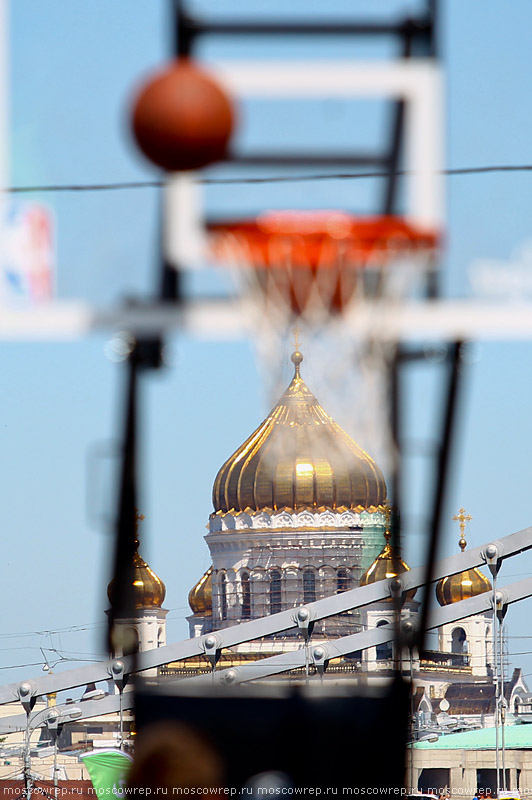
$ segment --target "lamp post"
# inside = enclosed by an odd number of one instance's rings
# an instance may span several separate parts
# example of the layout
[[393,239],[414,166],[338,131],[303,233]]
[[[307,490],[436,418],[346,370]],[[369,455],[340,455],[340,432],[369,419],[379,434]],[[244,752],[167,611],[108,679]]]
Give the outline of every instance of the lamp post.
[[124,663],[121,659],[117,659],[112,663],[111,672],[113,681],[118,690],[119,694],[119,746],[122,750],[123,740],[123,693],[127,678],[125,671],[125,667]]
[[28,712],[26,725],[23,758],[24,770],[24,793],[27,800],[31,800],[33,784],[33,780],[31,772],[31,735],[35,729],[44,723],[46,724],[51,734],[54,745],[54,788],[55,798],[57,798],[57,740],[61,727],[64,722],[78,718],[82,716],[82,710],[76,707],[51,708],[47,707],[37,712],[32,716]]
[[499,709],[501,729],[501,758],[502,774],[501,787],[503,791],[507,791],[506,779],[505,756],[505,730],[506,700],[504,692],[504,672],[503,649],[503,622],[508,607],[501,592],[496,592],[496,600],[495,609],[499,627],[498,629],[499,649],[499,674],[500,682],[498,694],[499,698]]
[[501,787],[500,778],[500,755],[499,732],[500,691],[499,675],[498,668],[498,648],[497,625],[497,591],[496,582],[497,574],[496,571],[493,575],[493,657],[494,674],[493,679],[495,693],[495,740],[496,762],[496,782],[497,796],[499,795]]
[[60,719],[60,714],[56,711],[52,711],[46,718],[46,723],[54,749],[53,774],[54,796],[55,800],[57,800],[58,792],[57,765],[57,741],[61,730]]
[[499,715],[501,698],[500,695],[500,685],[498,667],[498,643],[497,630],[498,606],[502,607],[503,601],[503,597],[501,593],[497,591],[497,577],[501,564],[499,550],[496,544],[492,543],[486,549],[484,555],[486,560],[486,564],[492,575],[493,583],[492,606],[493,604],[493,669],[494,675],[493,680],[495,688],[495,729],[497,792],[498,795],[501,788],[499,759],[500,755],[499,740]]

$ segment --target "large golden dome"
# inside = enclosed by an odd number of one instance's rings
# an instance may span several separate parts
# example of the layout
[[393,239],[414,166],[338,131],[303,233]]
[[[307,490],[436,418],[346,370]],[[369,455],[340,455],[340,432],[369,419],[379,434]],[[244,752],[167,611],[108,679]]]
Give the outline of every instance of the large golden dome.
[[[454,575],[445,577],[439,581],[436,586],[436,596],[440,605],[443,606],[479,595],[493,589],[491,582],[477,567]],[[460,522],[460,536],[459,545],[462,552],[465,550],[467,544],[464,533],[465,529],[465,522],[471,519],[470,515],[466,515],[462,507],[459,513],[452,518]]]
[[[134,579],[133,583],[135,608],[160,608],[165,598],[166,592],[166,588],[163,582],[141,557],[138,551],[139,541],[136,540],[133,560],[134,568]],[[107,590],[108,599],[112,602],[112,598],[114,586],[114,579],[109,584]]]
[[382,506],[386,499],[386,485],[382,472],[370,456],[334,422],[321,406],[300,377],[299,365],[304,358],[297,350],[292,356],[295,372],[293,380],[268,417],[225,463],[218,472],[213,489],[213,505],[216,512],[290,508],[294,510],[326,508],[366,508]]
[[208,616],[212,615],[212,575],[213,569],[211,565],[197,583],[190,591],[188,596],[188,600],[190,607],[194,614],[198,614],[204,616]]

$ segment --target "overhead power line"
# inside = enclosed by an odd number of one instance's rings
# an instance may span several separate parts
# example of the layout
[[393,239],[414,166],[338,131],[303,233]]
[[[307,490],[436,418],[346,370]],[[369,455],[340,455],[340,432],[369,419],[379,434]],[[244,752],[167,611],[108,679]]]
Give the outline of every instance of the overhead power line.
[[[393,172],[380,170],[369,172],[344,172],[292,175],[257,176],[218,178],[198,178],[197,183],[205,185],[216,185],[306,182],[332,180],[352,180],[376,178],[386,178],[392,175],[403,176],[413,175],[412,171],[400,170]],[[9,194],[20,194],[54,192],[91,192],[114,191],[165,187],[167,180],[148,180],[146,181],[127,181],[103,183],[65,184],[48,184],[29,186],[20,186],[4,187],[1,192]],[[511,172],[532,172],[532,163],[522,165],[492,165],[473,167],[449,168],[437,173],[446,176],[454,176]]]

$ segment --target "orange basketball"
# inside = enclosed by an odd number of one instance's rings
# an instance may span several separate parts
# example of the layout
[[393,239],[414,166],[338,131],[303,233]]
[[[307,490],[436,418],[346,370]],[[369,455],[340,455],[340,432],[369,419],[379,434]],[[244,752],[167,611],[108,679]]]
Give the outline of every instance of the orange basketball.
[[231,102],[221,87],[192,61],[188,59],[179,59],[166,69],[156,74],[142,87],[134,103],[132,122],[133,131],[138,145],[147,158],[163,169],[170,171],[199,169],[225,157],[234,122],[234,114]]

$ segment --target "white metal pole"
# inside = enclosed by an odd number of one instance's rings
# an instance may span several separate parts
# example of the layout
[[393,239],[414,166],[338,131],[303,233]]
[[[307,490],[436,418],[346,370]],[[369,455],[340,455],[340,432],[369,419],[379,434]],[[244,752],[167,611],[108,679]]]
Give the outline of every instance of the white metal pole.
[[500,688],[499,692],[500,704],[501,741],[501,766],[502,770],[501,781],[501,787],[503,791],[507,790],[505,763],[505,705],[504,682],[503,640],[503,621],[502,616],[499,619],[499,627],[498,631],[499,637],[499,658]]
[[495,739],[496,761],[496,780],[497,796],[500,791],[500,760],[499,737],[499,686],[498,663],[497,628],[497,603],[496,572],[493,575],[493,666],[494,672],[493,679],[495,691]]
[[58,789],[57,766],[57,734],[54,740],[54,754],[53,773],[54,795],[55,800],[57,800],[58,796]]
[[24,784],[24,792],[26,800],[30,800],[32,792],[31,779],[31,767],[30,744],[30,724],[29,713],[28,711],[25,735],[24,751],[23,760]]

